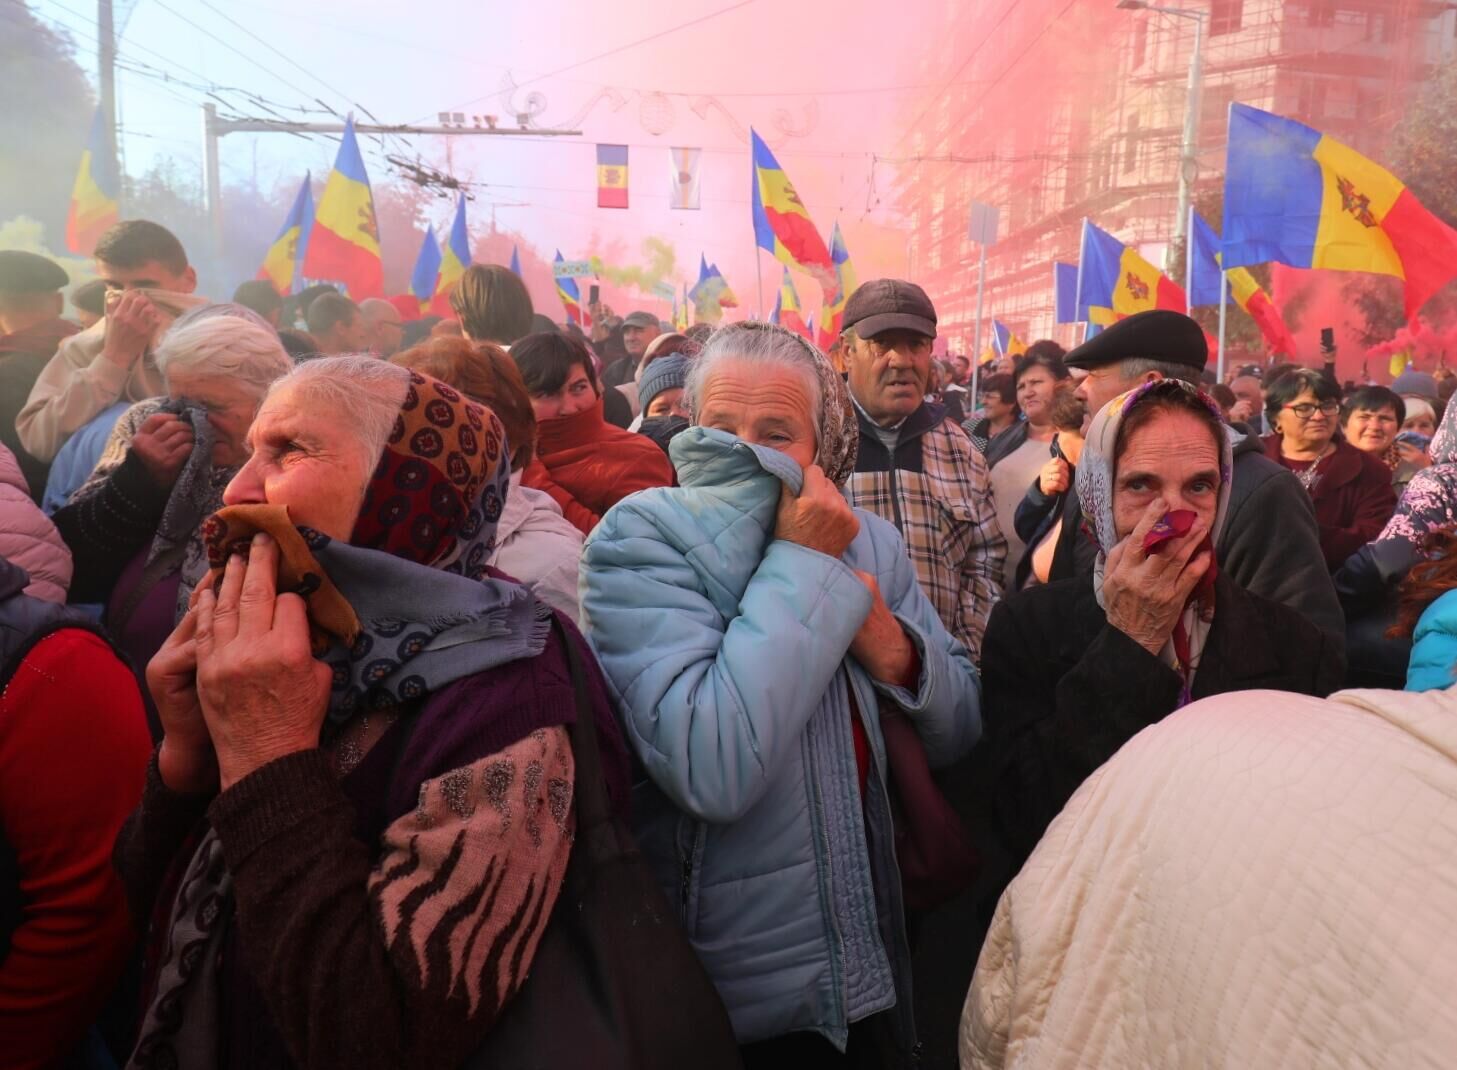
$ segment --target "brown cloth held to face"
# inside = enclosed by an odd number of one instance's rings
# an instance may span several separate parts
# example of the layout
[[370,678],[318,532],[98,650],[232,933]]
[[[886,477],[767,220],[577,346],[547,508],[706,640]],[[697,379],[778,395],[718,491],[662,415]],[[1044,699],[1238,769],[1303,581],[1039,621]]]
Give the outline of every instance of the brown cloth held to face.
[[359,621],[351,605],[318,564],[304,537],[290,519],[287,506],[265,505],[228,506],[211,516],[203,525],[203,538],[207,548],[210,570],[196,590],[219,589],[228,557],[235,552],[247,557],[252,537],[261,531],[272,537],[280,550],[276,588],[278,592],[298,594],[305,600],[310,627],[311,648],[316,656],[328,649],[333,638],[351,646],[360,631]]

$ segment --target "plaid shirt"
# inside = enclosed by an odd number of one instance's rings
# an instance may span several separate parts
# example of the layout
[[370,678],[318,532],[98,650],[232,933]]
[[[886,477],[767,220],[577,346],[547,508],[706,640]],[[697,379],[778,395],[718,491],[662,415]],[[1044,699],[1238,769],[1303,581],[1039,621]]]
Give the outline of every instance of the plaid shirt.
[[950,633],[965,645],[974,662],[979,660],[980,645],[992,607],[999,598],[1007,544],[998,526],[989,486],[987,463],[961,428],[945,418],[942,406],[926,403],[902,424],[893,459],[863,412],[858,412],[861,433],[855,469],[846,486],[852,505],[874,513],[897,526],[923,588]]

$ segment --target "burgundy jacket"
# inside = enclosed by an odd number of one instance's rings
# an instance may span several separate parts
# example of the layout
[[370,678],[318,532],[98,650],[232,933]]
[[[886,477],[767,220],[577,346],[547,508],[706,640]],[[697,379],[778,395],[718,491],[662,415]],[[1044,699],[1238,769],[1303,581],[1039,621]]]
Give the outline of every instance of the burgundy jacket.
[[[1311,494],[1319,530],[1320,545],[1328,568],[1335,571],[1355,552],[1378,536],[1394,512],[1396,505],[1390,469],[1377,458],[1356,448],[1343,440],[1337,440],[1334,453],[1319,462],[1317,479]],[[1282,462],[1280,435],[1272,434],[1261,439],[1267,455],[1278,463]]]

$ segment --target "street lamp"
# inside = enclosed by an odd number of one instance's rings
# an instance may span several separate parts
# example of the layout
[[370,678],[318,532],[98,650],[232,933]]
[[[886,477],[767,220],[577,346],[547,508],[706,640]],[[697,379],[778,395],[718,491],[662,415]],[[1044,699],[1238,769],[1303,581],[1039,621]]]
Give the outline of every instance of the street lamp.
[[1202,76],[1202,45],[1207,12],[1195,9],[1151,4],[1143,0],[1118,0],[1117,9],[1133,11],[1146,11],[1195,20],[1195,36],[1190,65],[1185,119],[1180,158],[1177,212],[1174,231],[1174,241],[1168,246],[1165,256],[1165,271],[1172,271],[1175,245],[1185,238],[1193,184],[1198,175],[1197,142],[1200,113],[1199,101]]

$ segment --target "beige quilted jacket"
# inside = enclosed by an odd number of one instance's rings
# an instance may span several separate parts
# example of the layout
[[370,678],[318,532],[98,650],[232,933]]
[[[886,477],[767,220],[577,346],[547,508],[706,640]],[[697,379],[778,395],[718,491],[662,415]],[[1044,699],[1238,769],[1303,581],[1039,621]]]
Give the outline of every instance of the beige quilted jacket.
[[960,1056],[963,1068],[1322,1068],[1457,1068],[1457,693],[1456,689],[1424,693],[1350,691],[1322,700],[1272,692],[1243,692],[1202,700],[1140,734],[1085,783],[1057,820],[999,904],[964,1010]]

